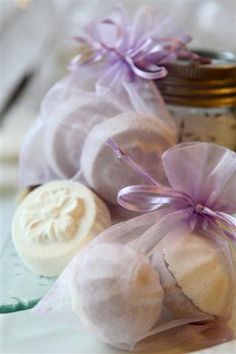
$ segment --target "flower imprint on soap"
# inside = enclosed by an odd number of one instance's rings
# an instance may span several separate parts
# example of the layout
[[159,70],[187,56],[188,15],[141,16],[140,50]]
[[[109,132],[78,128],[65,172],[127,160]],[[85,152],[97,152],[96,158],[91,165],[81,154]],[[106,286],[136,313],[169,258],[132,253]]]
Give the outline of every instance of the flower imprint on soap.
[[38,194],[37,198],[29,204],[23,214],[21,220],[25,230],[25,238],[34,242],[45,243],[62,242],[70,240],[75,236],[79,226],[79,222],[84,212],[84,203],[82,199],[76,198],[76,196],[72,196],[70,190],[67,188],[59,188],[50,190],[46,190]]

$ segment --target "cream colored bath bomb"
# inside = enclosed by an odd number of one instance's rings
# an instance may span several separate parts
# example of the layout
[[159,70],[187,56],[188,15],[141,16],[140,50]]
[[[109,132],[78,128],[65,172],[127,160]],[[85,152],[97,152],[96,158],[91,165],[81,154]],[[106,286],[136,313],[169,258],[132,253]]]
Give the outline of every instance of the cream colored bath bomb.
[[118,159],[111,147],[107,145],[108,138],[111,138],[133,158],[136,163],[137,163],[154,177],[161,182],[165,181],[165,177],[161,161],[161,156],[164,151],[175,144],[175,135],[157,118],[147,116],[143,114],[132,112],[125,112],[105,121],[95,126],[88,135],[84,144],[81,157],[81,166],[83,174],[89,186],[93,188],[100,196],[109,202],[117,204],[117,193],[122,187],[133,184],[144,184],[148,182],[136,172],[123,161]]
[[168,268],[168,266],[164,259],[163,254],[160,249],[157,253],[156,251],[152,262],[154,266],[158,271],[160,275],[161,282],[165,295],[163,301],[165,305],[171,312],[174,316],[182,318],[190,318],[205,317],[205,314],[197,308],[187,296],[185,296],[182,290],[173,275]]
[[54,181],[37,188],[27,195],[17,209],[12,224],[12,238],[16,249],[23,262],[29,269],[37,274],[48,276],[58,276],[71,259],[85,244],[102,231],[110,226],[111,222],[109,211],[103,201],[98,198],[94,193],[81,183],[61,180],[62,181]]
[[[227,318],[229,314],[234,294],[234,280],[229,270],[229,265],[225,256],[221,250],[210,239],[198,234],[192,234],[185,237],[181,237],[177,240],[164,247],[161,252],[165,267],[158,265],[157,257],[152,260],[156,264],[161,276],[162,284],[167,296],[165,302],[176,313],[180,315],[183,310],[183,314],[189,313],[191,317],[192,310],[200,315],[199,311],[208,315],[212,315],[221,318]],[[172,294],[167,280],[170,276],[176,283],[176,285],[171,281]],[[180,290],[187,301],[184,304]],[[192,304],[194,308],[188,306]],[[176,295],[176,303],[174,298]]]
[[151,265],[149,260],[146,256],[142,255],[125,245],[119,244],[107,244],[103,243],[97,245],[85,254],[80,266],[74,273],[71,280],[70,290],[73,310],[79,317],[82,323],[90,330],[101,339],[114,345],[124,344],[133,344],[148,333],[157,322],[160,317],[163,295],[163,291],[161,287],[158,274]]

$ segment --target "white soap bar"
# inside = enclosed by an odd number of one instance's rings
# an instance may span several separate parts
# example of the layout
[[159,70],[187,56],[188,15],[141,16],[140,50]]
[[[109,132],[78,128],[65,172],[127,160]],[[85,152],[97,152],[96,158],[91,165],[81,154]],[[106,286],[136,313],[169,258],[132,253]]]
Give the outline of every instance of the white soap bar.
[[35,189],[24,199],[17,209],[12,224],[12,236],[15,247],[18,253],[27,267],[32,271],[38,274],[46,276],[58,276],[72,258],[85,244],[102,231],[111,225],[111,221],[109,212],[104,202],[85,186],[80,183],[71,181],[53,181]]
[[118,159],[116,155],[107,144],[108,138],[113,138],[115,142],[129,154],[132,158],[155,178],[162,182],[165,180],[164,172],[161,163],[161,156],[164,151],[175,144],[175,137],[158,118],[145,116],[145,115],[133,112],[125,112],[117,116],[95,126],[88,135],[83,147],[81,158],[81,166],[83,174],[87,182],[101,197],[110,202],[116,204],[117,193],[124,186],[135,184],[145,184],[146,180],[140,176],[122,161]]

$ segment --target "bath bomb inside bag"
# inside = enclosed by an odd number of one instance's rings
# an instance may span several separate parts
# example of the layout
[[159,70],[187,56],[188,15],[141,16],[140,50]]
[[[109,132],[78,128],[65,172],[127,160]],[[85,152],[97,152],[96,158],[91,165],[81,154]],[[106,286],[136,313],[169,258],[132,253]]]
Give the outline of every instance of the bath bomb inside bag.
[[141,177],[134,171],[123,161],[117,158],[116,154],[112,150],[107,143],[108,138],[112,138],[137,163],[159,181],[164,182],[166,178],[164,172],[161,161],[161,156],[164,151],[175,144],[175,137],[172,131],[168,130],[166,126],[157,118],[134,112],[125,112],[105,121],[95,126],[88,135],[85,141],[81,157],[81,167],[83,175],[89,186],[95,190],[102,198],[111,203],[117,204],[116,200],[118,191],[125,186],[135,184],[142,184],[146,183],[145,179]]
[[70,281],[70,291],[73,311],[78,315],[83,325],[102,340],[114,345],[125,344],[133,344],[148,333],[158,321],[160,317],[163,297],[163,291],[160,284],[158,273],[154,269],[146,256],[139,254],[128,246],[120,244],[109,244],[101,243],[92,248],[88,249],[79,265],[74,271]]
[[110,98],[104,95],[98,96],[86,92],[78,92],[78,96],[67,100],[56,109],[54,111],[50,121],[47,123],[44,138],[44,153],[47,165],[57,178],[65,179],[73,177],[79,171],[79,163],[83,145],[87,135],[95,125],[118,114],[119,114],[118,104]]
[[162,284],[165,294],[164,303],[171,312],[178,317],[195,317],[205,315],[203,314],[214,316],[221,319],[229,318],[231,310],[234,293],[234,284],[227,260],[221,249],[218,248],[210,239],[198,234],[192,234],[180,238],[158,249],[154,255],[152,261],[153,266],[157,269],[160,274]]

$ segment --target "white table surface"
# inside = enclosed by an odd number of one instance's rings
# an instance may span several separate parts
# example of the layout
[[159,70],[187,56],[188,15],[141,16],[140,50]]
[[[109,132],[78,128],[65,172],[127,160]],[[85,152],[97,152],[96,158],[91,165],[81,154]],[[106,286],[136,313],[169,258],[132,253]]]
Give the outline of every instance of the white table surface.
[[[114,349],[109,346],[104,344],[93,337],[89,335],[81,335],[76,329],[68,327],[68,325],[39,317],[38,317],[30,312],[32,311],[28,310],[10,314],[5,314],[0,316],[0,327],[1,337],[0,352],[3,354],[18,353],[16,354],[30,353],[67,354],[71,353],[86,354],[117,354],[126,353],[119,350]],[[230,342],[197,353],[213,354],[217,353],[222,354],[231,354],[236,353],[236,340]],[[187,353],[183,348],[177,348],[170,351],[160,352],[156,351],[156,354],[174,354]]]

